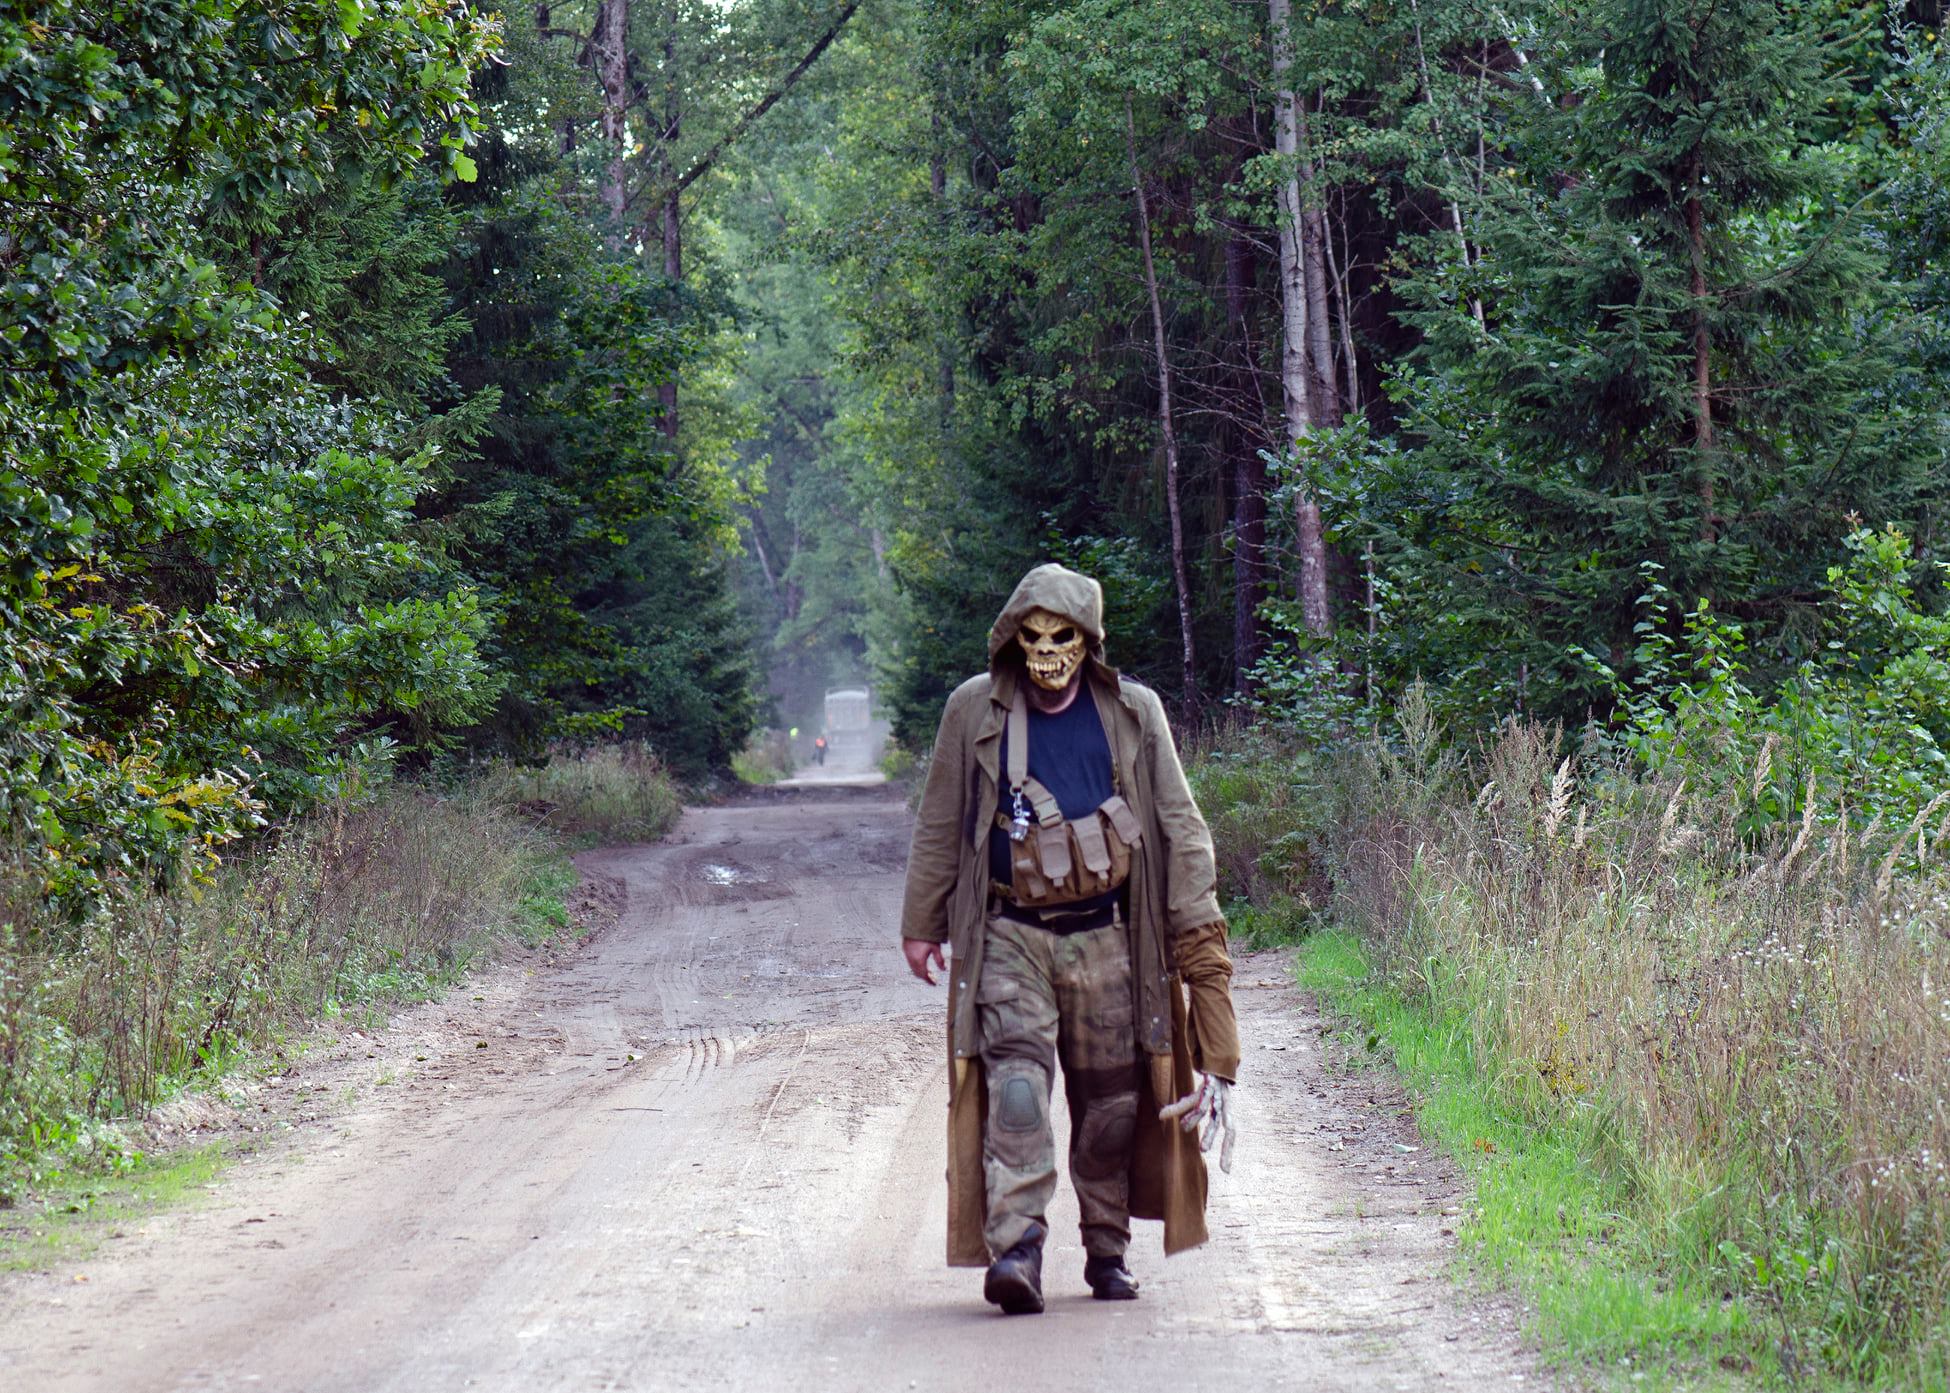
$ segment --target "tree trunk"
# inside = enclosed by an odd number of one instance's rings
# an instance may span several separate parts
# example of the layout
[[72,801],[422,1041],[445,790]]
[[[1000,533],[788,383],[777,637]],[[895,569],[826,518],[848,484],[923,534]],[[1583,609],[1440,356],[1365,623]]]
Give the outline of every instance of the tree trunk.
[[[930,190],[936,215],[945,226],[949,215],[947,192],[947,167],[943,144],[942,124],[938,113],[931,116]],[[955,362],[947,335],[943,334],[937,349],[937,380],[940,416],[945,425],[952,413],[955,391]]]
[[[667,172],[670,167],[669,152],[674,149],[681,135],[681,109],[676,72],[678,11],[673,3],[667,10],[663,51],[665,82],[661,159]],[[664,275],[673,287],[681,286],[683,279],[681,212],[681,187],[672,186],[661,203],[661,233]],[[660,385],[661,428],[667,440],[675,441],[679,432],[678,384],[674,378]]]
[[[1352,301],[1349,281],[1352,262],[1352,250],[1347,231],[1346,201],[1343,195],[1340,225],[1342,255],[1336,258],[1332,236],[1327,241],[1328,270],[1333,303],[1339,309],[1336,315],[1344,373],[1343,409],[1358,416],[1363,409],[1355,344],[1352,335]],[[1331,219],[1328,224],[1330,235],[1334,225]]]
[[608,235],[613,245],[620,245],[625,234],[623,216],[627,201],[626,180],[626,120],[630,94],[627,77],[628,57],[629,0],[598,0],[592,48],[596,72],[603,96],[599,130],[607,150],[600,183],[600,194],[610,222]]
[[[1264,595],[1265,467],[1260,455],[1261,432],[1245,424],[1245,413],[1235,407],[1229,432],[1233,466],[1234,690],[1243,695],[1250,690],[1250,672],[1260,656],[1259,606]],[[1257,395],[1248,301],[1253,279],[1253,247],[1248,238],[1236,231],[1225,243],[1225,304],[1231,350],[1235,356],[1234,392],[1241,402]]]
[[[678,194],[672,193],[665,201],[662,219],[663,263],[664,275],[673,286],[681,285],[683,280],[681,213]],[[667,439],[674,441],[679,433],[678,384],[674,378],[660,385],[659,392],[662,431]]]
[[[1419,77],[1424,99],[1430,109],[1431,129],[1444,163],[1456,178],[1456,166],[1443,134],[1440,116],[1429,75],[1419,10],[1419,0],[1411,0]],[[1473,263],[1459,201],[1452,196],[1447,205],[1463,266],[1469,268]],[[1470,308],[1480,330],[1486,330],[1486,319],[1480,298],[1471,297]]]
[[1364,552],[1365,571],[1364,604],[1368,644],[1363,664],[1363,677],[1365,692],[1364,703],[1371,711],[1375,703],[1374,664],[1378,633],[1378,611],[1373,540],[1366,541]]
[[[1289,29],[1290,0],[1268,0],[1275,78],[1275,145],[1281,161],[1281,179],[1277,191],[1283,338],[1282,377],[1288,450],[1314,433],[1310,394],[1308,301],[1302,244],[1302,203],[1299,184],[1299,137],[1295,97],[1286,80],[1292,63]],[[1299,586],[1303,622],[1311,636],[1326,637],[1332,629],[1324,535],[1318,504],[1303,487],[1296,492],[1295,520],[1300,577]]]
[[[1308,348],[1317,409],[1316,420],[1328,429],[1342,425],[1344,414],[1335,369],[1326,259],[1327,232],[1324,213],[1317,196],[1304,201],[1302,213],[1301,245],[1308,312]],[[1304,113],[1297,115],[1300,185],[1309,193],[1317,195],[1319,191],[1311,189],[1315,176],[1309,153],[1310,135]]]
[[1127,96],[1127,151],[1134,185],[1143,268],[1151,316],[1159,379],[1158,412],[1166,461],[1166,488],[1171,540],[1171,558],[1181,632],[1182,681],[1185,700],[1194,706],[1198,699],[1191,602],[1187,574],[1180,492],[1179,456],[1172,407],[1172,374],[1153,252],[1147,190],[1137,157],[1132,104]]
[[1716,445],[1713,417],[1705,237],[1699,159],[1695,157],[1685,205],[1685,214],[1691,257],[1694,369],[1693,395],[1695,444],[1700,457],[1701,541],[1712,542],[1717,536],[1716,505],[1712,456]]
[[783,612],[783,602],[780,585],[770,558],[770,550],[767,544],[767,531],[762,517],[754,506],[747,514],[754,547],[768,590],[775,605]]

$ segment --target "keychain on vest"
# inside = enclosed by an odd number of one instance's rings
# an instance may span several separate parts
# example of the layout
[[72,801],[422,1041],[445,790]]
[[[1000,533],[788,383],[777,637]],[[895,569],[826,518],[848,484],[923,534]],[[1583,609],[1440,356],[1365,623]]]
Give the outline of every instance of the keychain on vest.
[[1020,789],[1013,789],[1012,794],[1013,803],[1012,820],[1008,833],[1011,841],[1019,843],[1026,839],[1030,825],[1030,816]]

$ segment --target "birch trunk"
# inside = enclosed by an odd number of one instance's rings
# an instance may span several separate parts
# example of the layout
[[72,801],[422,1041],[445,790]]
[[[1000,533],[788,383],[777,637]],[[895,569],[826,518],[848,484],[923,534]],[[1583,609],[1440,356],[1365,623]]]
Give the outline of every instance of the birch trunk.
[[1172,404],[1172,375],[1163,313],[1154,260],[1148,199],[1144,178],[1138,162],[1131,102],[1127,99],[1127,149],[1134,186],[1143,269],[1150,311],[1159,377],[1158,412],[1166,461],[1167,502],[1171,539],[1171,557],[1181,634],[1182,680],[1186,702],[1196,705],[1197,689],[1191,602],[1187,574],[1182,513],[1180,499],[1180,467]]
[[[1299,182],[1299,132],[1295,96],[1287,81],[1292,63],[1290,35],[1290,0],[1268,0],[1275,80],[1275,145],[1281,164],[1281,179],[1277,191],[1283,338],[1282,379],[1288,449],[1313,434],[1315,422],[1310,402],[1309,312],[1302,242],[1302,203]],[[1318,504],[1303,487],[1296,495],[1295,520],[1299,566],[1299,595],[1304,626],[1314,637],[1325,637],[1332,632],[1323,526]]]
[[[1305,199],[1302,207],[1301,240],[1304,282],[1307,300],[1308,352],[1317,406],[1316,421],[1327,428],[1341,426],[1344,415],[1335,369],[1326,262],[1327,232],[1324,213],[1317,199]],[[1310,135],[1304,112],[1297,113],[1299,186],[1308,191],[1316,176],[1310,158]]]

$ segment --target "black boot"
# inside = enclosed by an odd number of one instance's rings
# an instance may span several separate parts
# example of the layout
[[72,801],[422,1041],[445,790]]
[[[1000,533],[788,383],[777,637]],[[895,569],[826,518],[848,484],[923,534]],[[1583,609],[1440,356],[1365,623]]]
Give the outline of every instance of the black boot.
[[1009,1315],[1042,1313],[1045,1305],[1041,1289],[1042,1253],[1046,1230],[1042,1225],[1032,1223],[1018,1242],[988,1267],[984,1289],[985,1299]]
[[1097,1300],[1136,1300],[1139,1290],[1139,1284],[1127,1268],[1121,1256],[1089,1256],[1086,1261],[1084,1276]]

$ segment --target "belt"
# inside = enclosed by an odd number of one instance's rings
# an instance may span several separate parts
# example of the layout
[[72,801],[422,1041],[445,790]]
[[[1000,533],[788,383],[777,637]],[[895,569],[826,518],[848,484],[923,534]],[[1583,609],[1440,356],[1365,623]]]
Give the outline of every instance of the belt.
[[1060,936],[1091,931],[1115,925],[1121,921],[1120,906],[1113,904],[1094,909],[1078,911],[1057,908],[1040,910],[1020,906],[998,896],[991,899],[991,912],[999,917],[1045,930]]

